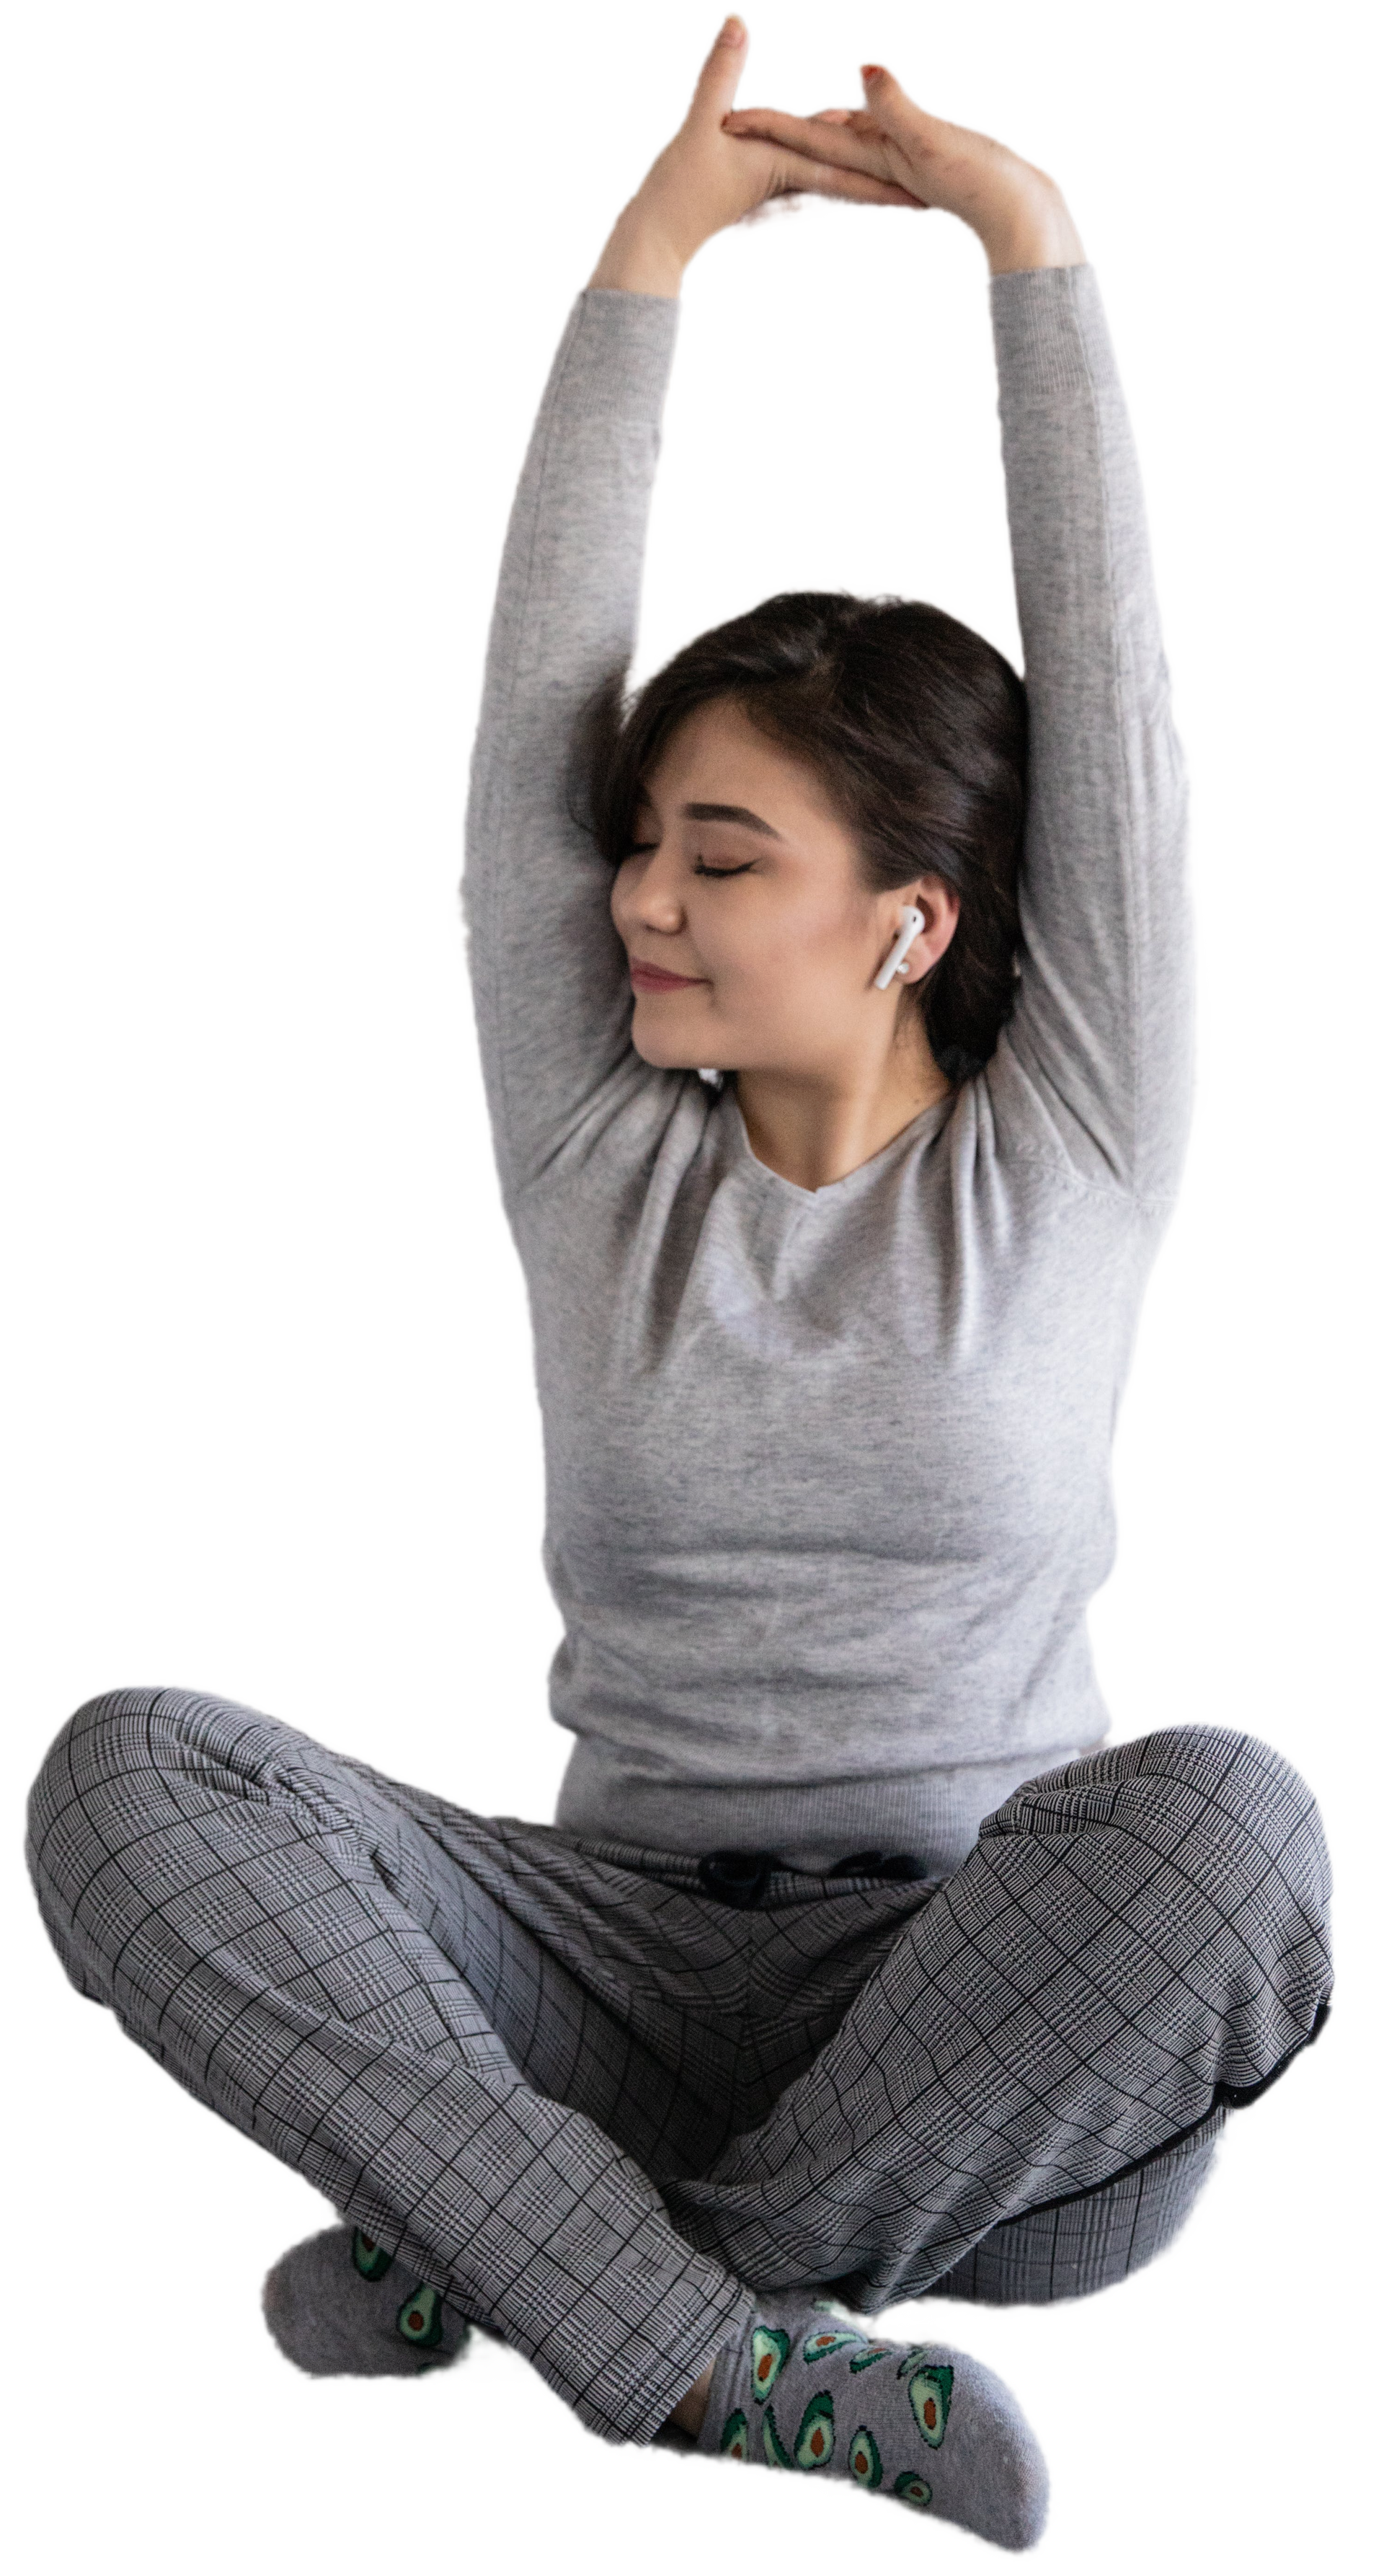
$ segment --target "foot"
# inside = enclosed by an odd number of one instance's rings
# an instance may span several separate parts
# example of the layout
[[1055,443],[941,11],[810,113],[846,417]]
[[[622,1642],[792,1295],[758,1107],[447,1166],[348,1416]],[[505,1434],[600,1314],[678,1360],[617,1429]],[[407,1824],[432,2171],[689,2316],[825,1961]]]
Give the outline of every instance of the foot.
[[792,2470],[842,2476],[1015,2550],[1031,2546],[1040,2537],[1046,2516],[1048,2481],[1042,2453],[1014,2398],[995,2374],[966,2355],[943,2345],[885,2343],[816,2308],[785,2314],[767,2308],[746,2339],[726,2349],[716,2363],[697,2449]]
[[469,2337],[469,2324],[430,2285],[417,2283],[407,2267],[401,2269],[383,2248],[357,2230],[339,2226],[310,2238],[287,2253],[265,2279],[262,2302],[268,2328],[286,2357],[312,2375],[410,2375],[451,2362],[462,2351]]

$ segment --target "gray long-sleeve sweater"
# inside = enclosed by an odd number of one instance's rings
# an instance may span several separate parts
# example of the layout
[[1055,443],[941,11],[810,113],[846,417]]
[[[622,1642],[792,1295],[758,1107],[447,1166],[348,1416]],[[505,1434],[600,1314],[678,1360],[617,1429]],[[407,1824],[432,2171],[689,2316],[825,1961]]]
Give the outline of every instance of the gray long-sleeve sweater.
[[483,1061],[505,1201],[529,1284],[547,1461],[546,1567],[566,1628],[550,1680],[553,1716],[576,1733],[557,1821],[582,1835],[686,1853],[747,1846],[814,1868],[863,1849],[908,1850],[950,1869],[1012,1786],[1102,1737],[1107,1722],[1089,1660],[1085,1608],[1113,1561],[1110,1442],[1138,1304],[1178,1172],[1186,1124],[1190,1009],[1180,758],[1172,729],[1134,456],[1093,272],[1086,266],[999,277],[991,286],[1009,513],[1032,724],[1018,1009],[989,1065],[847,1178],[811,1194],[754,1159],[733,1090],[646,1066],[631,1048],[627,960],[609,917],[610,870],[568,817],[566,767],[572,721],[595,684],[630,653],[676,304],[612,291],[581,296],[559,350],[526,461],[505,549],[473,769],[465,898]]

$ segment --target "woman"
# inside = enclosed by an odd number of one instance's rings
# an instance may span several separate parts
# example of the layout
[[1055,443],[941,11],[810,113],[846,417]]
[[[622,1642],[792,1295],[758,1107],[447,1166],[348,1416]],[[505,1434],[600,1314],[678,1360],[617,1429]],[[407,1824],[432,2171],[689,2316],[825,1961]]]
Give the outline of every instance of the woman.
[[[1200,2185],[1227,2108],[1259,2093],[1322,2025],[1329,1986],[1327,1859],[1311,1794],[1283,1759],[1241,1732],[1180,1727],[1106,1750],[1083,1613],[1111,1561],[1108,1444],[1137,1305],[1182,1153],[1188,1019],[1181,796],[1132,455],[1094,281],[1057,190],[998,146],[927,117],[870,67],[865,111],[810,120],[731,111],[745,37],[727,21],[683,128],[620,220],[561,346],[520,487],[501,579],[475,767],[466,895],[485,1070],[507,1203],[530,1283],[549,1468],[548,1570],[566,1621],[552,1704],[577,1737],[554,1828],[469,1816],[230,1704],[171,1689],[115,1691],[78,1712],[50,1755],[32,1801],[32,1867],[68,1972],[191,2090],[318,2183],[346,2221],[285,2257],[265,2288],[272,2331],[309,2371],[397,2372],[453,2358],[475,2319],[520,2348],[595,2430],[858,2480],[1017,2548],[1041,2530],[1047,2481],[1035,2439],[1002,2383],[957,2350],[882,2342],[849,2322],[911,2296],[1043,2301],[1117,2281],[1169,2241]],[[934,609],[812,595],[775,601],[696,643],[624,707],[645,513],[682,269],[704,239],[786,189],[959,214],[988,252],[1026,689],[994,650]]]

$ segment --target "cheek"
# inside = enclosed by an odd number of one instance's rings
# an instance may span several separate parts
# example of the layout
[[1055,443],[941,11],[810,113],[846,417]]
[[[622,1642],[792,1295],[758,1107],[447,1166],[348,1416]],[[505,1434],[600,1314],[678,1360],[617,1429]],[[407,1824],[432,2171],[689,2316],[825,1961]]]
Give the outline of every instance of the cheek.
[[860,965],[869,948],[868,932],[859,920],[834,903],[798,901],[737,925],[738,935],[720,940],[725,987],[747,1006],[773,1008],[793,993],[817,997],[818,1004],[837,992],[844,996],[853,993],[860,979]]

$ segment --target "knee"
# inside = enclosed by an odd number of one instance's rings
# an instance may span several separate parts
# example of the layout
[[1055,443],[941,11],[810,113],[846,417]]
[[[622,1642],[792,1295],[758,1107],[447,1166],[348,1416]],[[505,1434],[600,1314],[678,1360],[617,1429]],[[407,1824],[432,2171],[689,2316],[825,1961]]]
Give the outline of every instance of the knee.
[[151,1686],[134,1686],[101,1693],[83,1704],[60,1730],[43,1762],[31,1793],[30,1806],[63,1813],[73,1800],[118,1783],[127,1783],[135,1796],[141,1779],[161,1774],[184,1746],[193,1745],[205,1732],[205,1716],[216,1704],[189,1691]]
[[1209,1725],[1169,1729],[1114,1750],[1127,1759],[1123,1776],[1152,1792],[1162,1806],[1160,1841],[1181,1854],[1214,1900],[1233,1913],[1261,1891],[1277,1908],[1319,1927],[1325,1923],[1332,1891],[1330,1859],[1317,1802],[1303,1777],[1279,1751],[1249,1733]]
[[1299,1990],[1308,2021],[1330,1986],[1329,1929],[1330,1863],[1319,1811],[1307,1783],[1282,1754],[1247,1732],[1187,1725],[1116,1745],[1021,1787],[988,1824],[987,1832],[1092,1837],[1082,1871],[1093,1871],[1118,1910],[1133,1901],[1142,1921],[1157,1928],[1157,1954],[1167,1961],[1235,1962],[1234,1980],[1246,1986],[1267,1983]]
[[57,1936],[70,1922],[80,1886],[108,1851],[108,1836],[95,1845],[89,1809],[111,1803],[111,1795],[123,1789],[128,1827],[139,1833],[139,1773],[149,1768],[149,1719],[160,1695],[158,1682],[120,1682],[107,1690],[91,1690],[59,1719],[28,1776],[21,1806],[21,1854],[28,1895],[43,1925]]
[[83,1992],[97,1992],[101,1983],[78,1927],[78,1915],[98,1906],[102,1877],[121,1866],[120,1853],[140,1845],[166,1816],[169,1772],[189,1765],[198,1701],[192,1693],[136,1686],[101,1694],[81,1706],[58,1734],[41,1767],[28,1800],[26,1856],[40,1911],[67,1970]]

